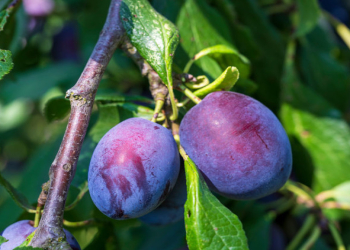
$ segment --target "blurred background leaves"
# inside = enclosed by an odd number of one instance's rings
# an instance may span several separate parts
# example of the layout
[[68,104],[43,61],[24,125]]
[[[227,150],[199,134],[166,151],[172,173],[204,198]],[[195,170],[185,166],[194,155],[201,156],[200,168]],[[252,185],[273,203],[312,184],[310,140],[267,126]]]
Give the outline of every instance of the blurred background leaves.
[[[174,68],[182,70],[193,56],[202,50],[215,45],[224,45],[234,51],[228,59],[223,56],[218,58],[204,57],[195,62],[190,70],[191,75],[205,75],[211,83],[229,66],[237,66],[241,71],[241,77],[232,90],[248,94],[259,100],[275,112],[285,126],[293,147],[293,169],[292,178],[311,188],[317,195],[325,191],[334,190],[329,198],[348,205],[350,197],[347,182],[350,178],[350,49],[343,40],[344,36],[336,22],[331,22],[325,11],[349,27],[350,23],[350,3],[345,0],[188,0],[175,0],[171,1],[151,0],[153,7],[176,25],[181,35],[180,42],[174,57]],[[30,204],[35,205],[43,183],[48,180],[48,171],[60,145],[67,122],[70,106],[64,98],[65,91],[75,84],[97,40],[108,10],[109,1],[79,0],[26,0],[9,16],[0,37],[0,49],[12,51],[13,70],[0,81],[0,170],[3,176],[26,196]],[[116,51],[101,82],[86,139],[79,159],[77,171],[66,204],[73,202],[87,178],[88,165],[95,145],[107,130],[122,120],[137,116],[148,118],[152,115],[153,102],[146,81],[132,61],[122,51]],[[151,227],[137,220],[113,221],[105,217],[94,206],[87,194],[75,208],[65,213],[65,219],[69,221],[81,221],[95,216],[102,224],[70,229],[84,249],[179,249],[185,246],[185,230],[182,222],[163,227]],[[230,201],[220,197],[221,201],[239,217],[247,233],[250,249],[284,249],[300,228],[305,218],[303,209],[294,207],[274,213],[277,206],[270,205],[283,199],[279,193],[258,201]],[[8,225],[19,219],[34,217],[17,206],[4,189],[0,187],[0,232]],[[325,211],[329,217],[337,219],[346,246],[350,246],[350,210],[336,208]],[[332,249],[335,244],[327,228],[312,249]],[[0,11],[4,9],[9,1],[0,1]],[[0,51],[0,79],[3,62]],[[284,205],[289,199],[284,197]]]

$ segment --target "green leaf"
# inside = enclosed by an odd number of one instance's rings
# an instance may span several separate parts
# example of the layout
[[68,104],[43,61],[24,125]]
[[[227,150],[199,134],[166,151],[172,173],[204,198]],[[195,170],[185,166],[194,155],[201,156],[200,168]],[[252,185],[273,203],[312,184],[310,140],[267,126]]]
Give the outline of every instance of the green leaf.
[[13,64],[11,56],[12,55],[10,51],[0,49],[0,81],[3,77],[3,76],[9,73],[13,67]]
[[20,98],[24,98],[37,99],[41,97],[49,90],[52,88],[52,87],[69,82],[72,86],[78,78],[80,74],[82,69],[80,65],[75,64],[71,63],[59,63],[48,65],[42,68],[38,68],[16,75],[14,80],[6,80],[2,82],[2,86],[0,88],[0,98],[6,102],[10,102],[14,99]]
[[333,194],[333,198],[338,202],[344,204],[349,204],[350,206],[350,181],[347,181],[337,186],[331,190],[332,194]]
[[[285,44],[280,33],[270,21],[269,17],[265,14],[263,10],[259,5],[258,1],[254,0],[239,0],[235,1],[229,1],[234,5],[237,18],[237,22],[236,26],[242,24],[249,29],[252,36],[252,40],[256,41],[256,45],[258,46],[259,55],[253,57],[251,54],[249,58],[250,59],[254,70],[254,80],[259,86],[256,93],[257,99],[274,111],[279,110],[280,104],[280,83],[283,67],[285,48]],[[241,41],[239,44],[240,51],[244,51],[248,55],[246,51],[250,49],[251,46],[246,45],[245,49],[241,49],[241,46],[245,46],[246,41]]]
[[225,45],[216,45],[202,50],[194,56],[192,61],[195,61],[205,56],[208,56],[214,59],[220,66],[223,69],[227,68],[228,66],[232,66],[237,67],[239,71],[242,78],[246,78],[249,76],[250,70],[250,63],[248,59],[244,56],[240,54],[237,50]]
[[179,42],[179,34],[177,29],[174,24],[158,13],[154,9],[147,0],[124,0],[121,5],[120,12],[122,23],[131,42],[136,48],[140,54],[152,67],[158,74],[162,80],[167,85],[172,86],[172,63],[176,48]]
[[[348,68],[343,65],[336,60],[330,51],[320,50],[308,41],[305,38],[301,44],[301,72],[305,80],[305,84],[306,84],[334,106],[344,113],[348,108],[348,104],[350,100],[349,91],[350,93],[350,87],[349,72]],[[319,39],[323,39],[324,35]]]
[[2,244],[8,241],[7,239],[1,236],[0,237],[0,247],[1,245]]
[[23,243],[16,248],[14,249],[23,249],[21,248],[25,249],[28,249],[28,247],[27,247],[32,240],[36,232],[35,230],[34,232],[33,232],[27,237]]
[[[191,59],[198,53],[197,59],[202,58],[195,62],[202,70],[212,78],[215,79],[229,66],[235,66],[242,72],[243,76],[249,75],[249,61],[239,53],[230,40],[228,35],[223,34],[229,32],[227,25],[220,15],[219,13],[207,6],[206,2],[201,0],[188,0],[183,4],[178,18],[177,25],[182,36],[181,45]],[[205,55],[209,55],[214,58],[205,57],[200,58]],[[215,23],[210,19],[215,19],[216,23]],[[224,32],[219,32],[221,28]]]
[[139,117],[147,119],[151,119],[153,115],[153,110],[147,107],[131,103],[106,103],[108,104],[97,103],[99,110],[99,118],[96,124],[91,130],[89,134],[92,138],[94,142],[98,142],[109,130],[119,123],[129,118],[135,117]]
[[319,19],[321,15],[321,11],[318,5],[318,1],[316,0],[297,0],[297,6],[298,10],[296,16],[296,36],[303,36],[315,28]]
[[220,77],[215,80],[215,81],[204,87],[194,92],[195,95],[201,98],[205,97],[208,94],[215,91],[230,90],[234,85],[237,81],[239,77],[239,73],[236,67],[228,67],[221,75]]
[[5,9],[1,11],[0,14],[0,33],[3,30],[9,16],[10,12],[8,9]]
[[185,167],[188,197],[185,206],[186,239],[190,250],[195,250],[208,249],[212,250],[235,249],[248,249],[247,240],[242,225],[237,216],[219,202],[215,196],[210,192],[205,182],[198,171],[193,161],[187,156],[185,159]]
[[0,171],[0,185],[2,185],[4,187],[16,204],[22,208],[27,211],[30,210],[35,210],[29,203],[26,197],[12,186],[2,175]]
[[321,117],[295,108],[288,104],[282,104],[281,115],[282,122],[288,134],[297,138],[300,142],[307,150],[311,156],[314,167],[314,176],[312,186],[316,193],[318,192],[330,189],[339,184],[347,181],[350,174],[350,130],[346,122],[340,119],[336,119],[328,117]]
[[41,248],[34,247],[28,246],[20,246],[18,247],[17,247],[13,250],[44,250]]
[[32,112],[30,108],[28,108],[29,102],[25,100],[17,99],[12,102],[6,105],[4,105],[0,104],[0,130],[1,132],[9,130],[14,128],[24,123],[28,118],[31,112]]
[[57,120],[60,120],[66,117],[70,112],[70,102],[63,96],[59,97],[57,97],[53,98],[48,101],[47,102],[44,109],[44,114],[47,120],[50,122]]
[[139,96],[133,95],[132,96],[117,94],[101,94],[97,93],[95,100],[96,102],[107,103],[112,103],[117,102],[115,103],[134,102],[141,102],[147,104],[154,104],[154,100],[143,96]]

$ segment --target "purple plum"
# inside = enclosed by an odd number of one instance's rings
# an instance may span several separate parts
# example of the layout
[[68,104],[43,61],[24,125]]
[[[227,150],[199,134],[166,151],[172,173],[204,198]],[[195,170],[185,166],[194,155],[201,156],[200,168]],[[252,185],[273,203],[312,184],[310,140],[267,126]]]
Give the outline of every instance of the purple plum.
[[131,118],[120,123],[105,134],[98,144],[93,154],[90,164],[88,176],[88,183],[91,197],[94,203],[101,212],[111,218],[120,220],[140,217],[150,212],[163,202],[174,186],[178,177],[180,165],[179,155],[176,143],[170,131],[162,126],[142,118]]
[[174,188],[166,199],[161,205],[151,212],[141,217],[140,220],[150,225],[159,226],[174,223],[184,218],[184,205],[186,201],[187,197],[186,176],[183,167],[181,167],[180,172],[178,179]]
[[240,200],[257,199],[273,193],[283,186],[291,173],[292,163],[292,156],[290,143],[287,135],[283,127],[277,118],[268,108],[258,101],[246,95],[225,91],[210,93],[197,105],[188,112],[183,119],[180,126],[180,141],[182,146],[201,172],[211,190],[229,198]]
[[[2,236],[8,240],[8,242],[6,242],[1,245],[0,246],[0,250],[11,250],[21,245],[30,234],[35,231],[34,222],[29,220],[23,220],[17,222],[13,224],[8,227],[3,231]],[[78,243],[74,237],[71,233],[64,229],[63,229],[66,235],[66,239],[67,241],[70,245],[73,250],[81,250],[81,249]]]

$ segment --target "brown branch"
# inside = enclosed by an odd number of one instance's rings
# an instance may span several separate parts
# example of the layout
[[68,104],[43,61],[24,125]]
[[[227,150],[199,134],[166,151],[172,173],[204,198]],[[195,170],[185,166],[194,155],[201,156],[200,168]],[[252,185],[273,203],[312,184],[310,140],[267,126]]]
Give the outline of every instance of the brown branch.
[[65,134],[59,150],[49,172],[50,180],[50,187],[42,218],[35,235],[30,245],[36,247],[40,247],[46,249],[71,249],[66,241],[62,241],[65,237],[62,227],[65,204],[68,190],[71,182],[75,174],[77,162],[88,125],[95,96],[98,86],[106,67],[118,45],[122,42],[125,33],[119,18],[119,11],[121,0],[112,0],[109,10],[108,16],[98,41],[86,66],[75,86],[67,91],[66,97],[70,99],[71,105],[71,112]]

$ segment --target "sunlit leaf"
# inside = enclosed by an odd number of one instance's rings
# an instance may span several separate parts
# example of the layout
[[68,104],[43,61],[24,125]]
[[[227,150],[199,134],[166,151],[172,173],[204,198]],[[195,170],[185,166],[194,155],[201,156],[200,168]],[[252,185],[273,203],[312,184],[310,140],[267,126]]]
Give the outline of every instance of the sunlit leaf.
[[204,249],[211,250],[234,249],[248,249],[247,240],[242,225],[237,216],[224,206],[217,199],[209,190],[205,182],[198,171],[193,161],[187,156],[185,158],[185,167],[187,187],[187,200],[185,206],[186,239],[190,250],[200,250]]
[[154,10],[154,9],[147,0],[123,0],[120,11],[122,23],[131,42],[136,48],[140,54],[152,67],[158,74],[165,84],[172,86],[172,64],[175,51],[179,41],[179,34],[177,28],[171,22]]

